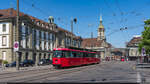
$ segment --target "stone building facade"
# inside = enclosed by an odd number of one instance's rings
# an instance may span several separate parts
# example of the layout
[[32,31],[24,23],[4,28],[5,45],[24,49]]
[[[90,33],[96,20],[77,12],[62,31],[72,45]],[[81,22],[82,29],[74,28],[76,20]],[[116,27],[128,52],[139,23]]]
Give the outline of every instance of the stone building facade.
[[121,60],[121,58],[127,59],[126,54],[126,48],[112,48],[111,50],[112,60]]
[[135,60],[139,58],[140,58],[141,55],[138,50],[138,43],[139,45],[141,38],[142,40],[141,36],[134,36],[127,44],[126,46],[127,50],[126,48],[127,56],[129,59],[130,60]]
[[[57,26],[54,22],[53,16],[49,18],[49,22],[46,22],[36,18],[20,12],[19,15],[19,49],[20,55],[19,60],[22,61],[26,59],[30,59],[36,61],[34,62],[38,63],[40,59],[51,59],[52,55],[53,48],[60,47],[68,47],[66,46],[80,47],[81,45],[82,38],[74,35],[74,34],[62,28]],[[7,60],[9,63],[15,61],[16,59],[16,54],[14,51],[14,44],[16,37],[16,30],[15,32],[16,24],[16,10],[15,10],[11,8],[9,9],[0,10],[0,60]]]
[[81,44],[83,48],[91,49],[99,52],[100,56],[102,60],[105,60],[105,58],[111,58],[111,44],[110,44],[107,42],[106,41],[105,33],[105,29],[102,23],[102,16],[100,16],[100,23],[98,29],[98,34],[97,38],[83,38],[82,44]]

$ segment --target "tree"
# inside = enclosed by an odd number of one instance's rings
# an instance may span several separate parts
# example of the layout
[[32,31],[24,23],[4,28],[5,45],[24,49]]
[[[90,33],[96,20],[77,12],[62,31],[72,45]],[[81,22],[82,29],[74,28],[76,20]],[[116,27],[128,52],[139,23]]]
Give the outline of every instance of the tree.
[[149,19],[145,21],[144,20],[145,26],[144,27],[144,31],[142,33],[142,39],[140,43],[139,44],[139,50],[140,54],[143,47],[145,48],[147,56],[148,55],[150,55],[150,19]]

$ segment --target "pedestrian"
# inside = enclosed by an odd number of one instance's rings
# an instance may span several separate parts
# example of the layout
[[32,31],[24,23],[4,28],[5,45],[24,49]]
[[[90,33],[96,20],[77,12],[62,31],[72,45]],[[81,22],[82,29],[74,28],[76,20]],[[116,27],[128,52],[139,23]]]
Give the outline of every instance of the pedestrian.
[[128,57],[127,60],[128,62]]

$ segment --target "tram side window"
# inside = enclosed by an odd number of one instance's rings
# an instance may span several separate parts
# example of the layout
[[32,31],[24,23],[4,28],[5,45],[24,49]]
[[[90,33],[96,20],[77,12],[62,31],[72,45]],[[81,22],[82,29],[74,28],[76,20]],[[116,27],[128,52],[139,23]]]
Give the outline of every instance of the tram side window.
[[83,53],[83,57],[86,57],[86,53],[84,51]]
[[90,57],[90,53],[86,53],[86,57]]
[[88,57],[88,53],[86,53],[86,57]]
[[92,53],[88,53],[88,57],[92,57]]
[[94,58],[96,58],[95,54],[96,55],[97,54],[93,53],[92,53]]
[[61,57],[64,58],[65,56],[65,52],[63,50],[62,55]]
[[65,57],[68,58],[70,57],[70,52],[69,51],[65,51]]
[[76,52],[72,52],[74,58],[78,57],[77,56]]
[[90,53],[86,53],[86,56],[89,57],[90,57]]
[[84,52],[84,56],[82,57],[88,57],[88,53]]
[[83,52],[80,52],[80,57],[83,57]]
[[67,57],[66,51],[63,51],[62,55],[63,57]]
[[71,50],[70,53],[70,58],[73,58],[73,54]]
[[54,57],[62,57],[62,52],[60,51],[54,51],[53,56]]
[[77,53],[77,57],[81,57],[81,52],[75,52]]
[[89,56],[93,58],[94,57],[94,53],[90,53],[92,54]]
[[92,57],[92,53],[88,53],[88,57]]
[[95,53],[92,53],[92,57],[95,58]]

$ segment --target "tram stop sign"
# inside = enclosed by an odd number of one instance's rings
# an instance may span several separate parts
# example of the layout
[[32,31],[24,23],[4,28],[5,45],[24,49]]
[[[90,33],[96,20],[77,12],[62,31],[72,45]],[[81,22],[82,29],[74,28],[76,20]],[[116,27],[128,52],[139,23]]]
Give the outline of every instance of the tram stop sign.
[[17,41],[15,42],[14,43],[14,47],[13,45],[14,49],[15,52],[19,50],[19,42]]
[[142,48],[142,56],[146,56],[146,53],[145,48]]

